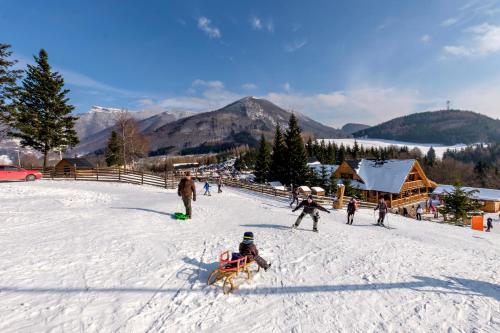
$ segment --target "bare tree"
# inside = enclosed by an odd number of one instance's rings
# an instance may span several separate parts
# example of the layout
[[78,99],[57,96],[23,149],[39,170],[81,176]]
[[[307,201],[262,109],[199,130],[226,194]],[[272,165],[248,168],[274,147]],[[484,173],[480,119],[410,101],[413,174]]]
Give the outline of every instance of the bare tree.
[[149,149],[149,139],[141,133],[136,120],[131,116],[129,112],[125,111],[117,114],[115,126],[121,148],[120,152],[125,165],[134,168],[140,158],[147,156]]

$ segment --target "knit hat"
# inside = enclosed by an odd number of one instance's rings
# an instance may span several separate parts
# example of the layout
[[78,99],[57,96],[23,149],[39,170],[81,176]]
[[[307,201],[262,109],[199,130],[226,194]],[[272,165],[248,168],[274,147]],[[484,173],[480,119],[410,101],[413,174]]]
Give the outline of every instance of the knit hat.
[[254,240],[254,237],[253,232],[245,232],[243,238],[244,242],[245,240],[252,241]]
[[313,195],[308,195],[307,199],[309,199],[313,200]]

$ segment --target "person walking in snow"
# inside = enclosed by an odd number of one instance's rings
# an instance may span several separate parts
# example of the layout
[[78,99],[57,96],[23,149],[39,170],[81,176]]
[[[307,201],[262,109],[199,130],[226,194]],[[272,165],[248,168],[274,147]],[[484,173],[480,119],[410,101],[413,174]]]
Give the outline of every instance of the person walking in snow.
[[419,203],[416,209],[416,219],[420,221],[422,220],[422,216],[423,210],[422,206]]
[[183,177],[179,183],[178,188],[178,194],[182,199],[186,212],[188,219],[191,219],[192,215],[192,210],[191,201],[196,201],[196,191],[195,184],[191,176],[190,171],[187,171],[185,177]]
[[352,225],[354,216],[356,209],[356,200],[353,198],[351,198],[347,206],[347,223],[345,224],[349,224]]
[[388,211],[388,207],[386,203],[385,202],[384,198],[381,198],[378,204],[375,208],[374,211],[379,210],[379,217],[377,221],[377,225],[382,226],[384,226],[384,222],[385,216],[386,215]]
[[293,229],[297,228],[300,224],[304,216],[307,214],[311,216],[313,220],[313,231],[318,232],[317,226],[320,217],[319,214],[319,210],[325,211],[330,214],[330,211],[320,205],[313,200],[313,196],[309,195],[306,200],[303,200],[296,208],[291,211],[295,212],[303,207],[303,211],[299,216],[296,221],[292,226]]
[[493,221],[491,217],[490,216],[487,220],[487,227],[486,232],[490,232],[493,227],[492,223]]
[[292,202],[290,204],[290,208],[292,207],[295,202],[296,202],[296,205],[299,205],[299,193],[298,188],[294,188],[292,191]]
[[243,256],[247,256],[247,262],[254,260],[258,265],[266,271],[271,267],[271,263],[269,263],[259,255],[258,249],[254,243],[254,236],[252,232],[245,232],[243,237],[243,241],[239,244],[239,253]]
[[222,193],[222,189],[221,189],[223,185],[223,183],[222,176],[219,176],[217,182],[218,189],[218,193]]
[[205,191],[204,194],[204,196],[211,196],[210,189],[210,183],[209,185],[208,181],[206,181],[203,187]]
[[407,207],[403,207],[403,215],[404,217],[408,217],[409,214],[408,211]]

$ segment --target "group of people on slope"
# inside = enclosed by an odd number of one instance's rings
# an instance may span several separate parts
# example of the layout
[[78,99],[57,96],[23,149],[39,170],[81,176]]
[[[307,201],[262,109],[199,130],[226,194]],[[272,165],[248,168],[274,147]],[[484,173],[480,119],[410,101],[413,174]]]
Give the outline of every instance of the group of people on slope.
[[[211,186],[208,181],[206,181],[203,187],[204,191],[205,189],[204,195],[207,196],[211,196],[210,188]],[[223,183],[222,178],[220,175],[217,179],[217,181],[218,193],[222,193],[222,189]]]

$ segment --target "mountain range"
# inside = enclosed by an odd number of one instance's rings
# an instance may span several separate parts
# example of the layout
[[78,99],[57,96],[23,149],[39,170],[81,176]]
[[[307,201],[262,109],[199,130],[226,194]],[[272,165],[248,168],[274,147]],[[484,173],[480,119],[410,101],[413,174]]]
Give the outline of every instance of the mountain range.
[[453,110],[443,110],[437,111],[416,113],[401,117],[396,118],[372,127],[352,133],[354,137],[363,137],[394,140],[418,143],[436,143],[448,145],[461,144],[470,144],[484,142],[500,142],[500,120],[491,118],[481,114],[469,111]]

